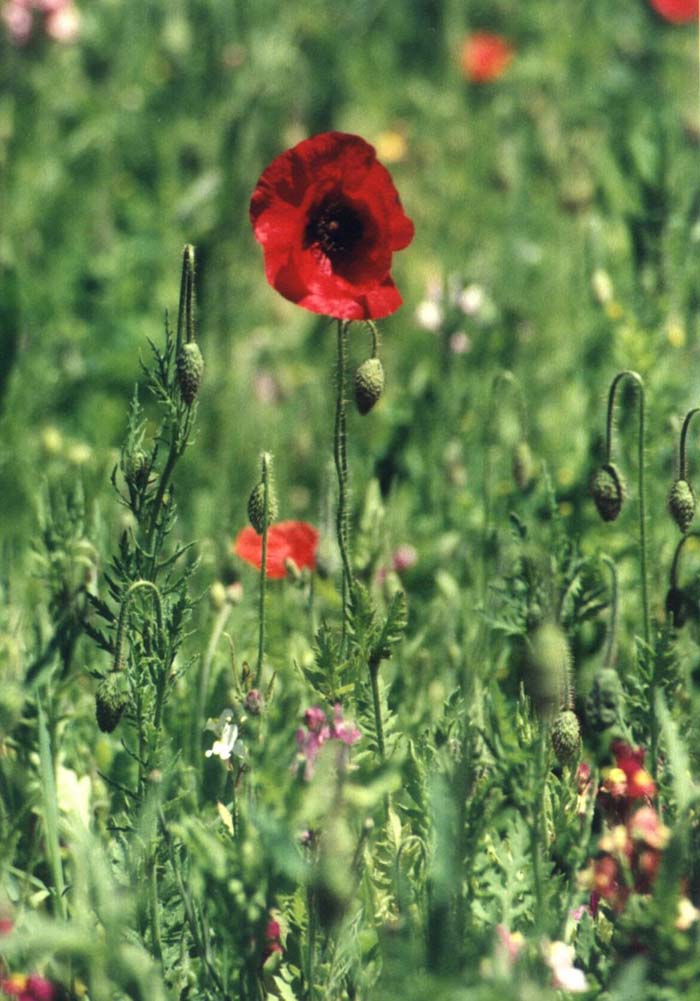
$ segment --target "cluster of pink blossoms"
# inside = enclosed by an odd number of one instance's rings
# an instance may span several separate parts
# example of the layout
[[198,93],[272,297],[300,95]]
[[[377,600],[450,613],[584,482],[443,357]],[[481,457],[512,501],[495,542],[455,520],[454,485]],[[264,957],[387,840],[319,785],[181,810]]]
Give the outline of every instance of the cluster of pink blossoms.
[[43,29],[48,36],[58,42],[67,43],[74,41],[78,37],[80,26],[80,15],[72,0],[7,0],[2,7],[1,15],[10,38],[14,44],[21,46],[28,42],[33,32],[36,15],[42,19]]
[[0,990],[3,994],[16,998],[20,1001],[54,1001],[57,995],[56,988],[51,982],[36,974],[25,975],[21,974],[15,974],[0,981]]
[[316,706],[307,709],[304,714],[304,721],[306,728],[300,727],[296,735],[296,740],[299,751],[299,761],[304,764],[304,776],[307,781],[313,776],[316,759],[322,746],[329,741],[336,740],[349,747],[360,739],[361,733],[354,724],[344,720],[341,705],[336,703],[333,712],[333,719],[329,721],[324,710]]

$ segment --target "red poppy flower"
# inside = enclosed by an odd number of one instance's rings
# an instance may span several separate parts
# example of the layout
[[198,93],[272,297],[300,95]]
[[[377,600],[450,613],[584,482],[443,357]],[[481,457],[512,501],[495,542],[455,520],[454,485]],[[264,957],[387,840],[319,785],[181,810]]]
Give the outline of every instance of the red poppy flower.
[[514,49],[503,37],[489,33],[474,33],[466,38],[463,44],[461,58],[462,73],[470,82],[479,83],[486,83],[498,79],[504,72],[514,57]]
[[263,246],[267,280],[281,295],[311,311],[345,320],[377,319],[393,313],[403,302],[390,274],[393,252],[403,249],[413,240],[414,225],[404,212],[389,172],[377,161],[374,148],[358,136],[331,131],[307,139],[277,157],[262,173],[251,199],[250,217],[256,240]]
[[[298,521],[286,521],[272,524],[268,530],[267,557],[267,576],[272,579],[282,579],[288,575],[287,561],[291,560],[300,569],[306,568],[315,569],[318,532],[310,524]],[[246,526],[238,535],[234,544],[234,552],[245,561],[260,569],[262,561],[262,536],[257,534],[251,526]]]
[[698,0],[650,0],[652,6],[657,13],[667,20],[673,23],[684,23],[698,18],[699,11],[698,4]]

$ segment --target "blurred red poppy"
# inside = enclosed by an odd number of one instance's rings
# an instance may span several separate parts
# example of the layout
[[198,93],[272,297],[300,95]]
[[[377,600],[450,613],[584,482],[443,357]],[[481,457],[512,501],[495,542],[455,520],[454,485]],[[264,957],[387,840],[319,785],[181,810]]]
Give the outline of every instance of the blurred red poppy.
[[[286,521],[272,524],[268,530],[267,559],[267,576],[272,579],[282,579],[288,575],[287,561],[291,560],[300,569],[306,568],[315,569],[318,531],[307,523],[298,521]],[[238,535],[234,544],[234,552],[241,558],[259,570],[262,562],[262,536],[257,534],[253,526],[245,526]]]
[[673,23],[685,23],[698,18],[699,14],[698,0],[650,0],[651,4],[655,11],[667,20]]
[[498,79],[504,72],[514,57],[514,49],[502,36],[489,33],[475,33],[468,36],[463,43],[461,57],[461,66],[464,77],[473,83],[486,83]]
[[307,139],[277,157],[262,173],[251,199],[250,217],[256,240],[263,246],[267,281],[285,298],[313,312],[347,320],[377,319],[393,313],[403,302],[390,274],[393,253],[406,247],[414,236],[413,222],[406,216],[389,173],[377,160],[374,148],[356,135],[330,131]]

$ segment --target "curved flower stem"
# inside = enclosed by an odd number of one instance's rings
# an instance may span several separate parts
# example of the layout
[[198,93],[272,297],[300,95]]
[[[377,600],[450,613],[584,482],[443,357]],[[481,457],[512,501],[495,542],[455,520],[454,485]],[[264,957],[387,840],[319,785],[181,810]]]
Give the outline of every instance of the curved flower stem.
[[127,590],[121,605],[117,626],[115,649],[115,656],[112,671],[121,671],[126,665],[126,627],[128,607],[134,594],[141,588],[149,589],[153,592],[159,638],[161,641],[164,634],[164,626],[161,596],[158,588],[151,580],[141,579],[132,583]]
[[644,639],[647,649],[651,648],[651,632],[648,587],[645,498],[644,459],[645,419],[645,399],[643,378],[637,373],[630,370],[625,370],[618,373],[611,384],[609,392],[606,427],[606,463],[610,464],[612,460],[612,435],[615,397],[618,386],[626,378],[633,380],[637,384],[639,391],[638,475],[640,550],[640,567],[643,613]]
[[680,437],[679,456],[679,479],[688,481],[687,468],[687,457],[686,450],[687,436],[690,423],[694,415],[700,412],[700,408],[692,408],[686,415],[683,423]]
[[700,533],[696,532],[694,533],[689,533],[681,538],[678,542],[675,549],[669,575],[669,586],[672,588],[677,588],[678,569],[681,555],[684,545],[690,538],[699,539]]
[[501,370],[494,375],[484,429],[484,461],[482,486],[483,496],[482,576],[482,589],[485,594],[487,574],[487,553],[492,511],[492,448],[496,440],[497,421],[502,409],[502,403],[499,392],[500,384],[505,384],[513,389],[516,399],[522,437],[527,439],[527,410],[525,398],[521,386],[514,374],[508,370]]
[[253,687],[257,687],[262,674],[265,634],[265,607],[267,572],[267,558],[270,491],[270,457],[269,453],[263,453],[261,458],[263,491],[263,524],[260,578],[259,615],[259,631],[258,654]]
[[372,342],[371,352],[372,350],[371,358],[377,358],[380,344],[380,337],[378,327],[373,321],[369,319],[364,321],[371,334]]
[[610,569],[611,575],[611,608],[606,635],[605,648],[603,659],[603,667],[608,668],[612,667],[614,658],[617,634],[618,616],[618,581],[617,570],[614,562],[608,555],[603,555],[602,559]]
[[349,556],[348,481],[345,390],[349,321],[338,320],[337,331],[337,387],[334,438],[334,457],[338,483],[338,501],[336,521],[337,539],[342,562],[343,647],[346,641],[349,613],[349,602],[352,596],[352,575]]

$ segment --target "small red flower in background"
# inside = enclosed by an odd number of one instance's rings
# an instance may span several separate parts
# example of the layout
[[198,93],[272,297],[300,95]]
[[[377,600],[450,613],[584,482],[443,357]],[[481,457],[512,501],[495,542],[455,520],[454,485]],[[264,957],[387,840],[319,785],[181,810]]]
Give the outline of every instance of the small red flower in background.
[[698,0],[650,0],[651,4],[655,11],[667,20],[673,23],[684,23],[698,18],[699,13]]
[[461,57],[461,66],[464,77],[473,83],[485,83],[497,80],[504,72],[514,57],[514,49],[503,37],[489,33],[475,33],[468,36],[463,43]]
[[21,974],[14,974],[8,978],[0,981],[0,990],[5,994],[18,999],[18,1001],[53,1001],[57,994],[56,989],[51,982],[36,974],[25,975]]
[[[307,523],[298,521],[285,521],[272,524],[268,530],[267,555],[267,576],[272,579],[282,579],[288,575],[288,561],[292,561],[299,569],[308,568],[314,570],[316,561],[316,552],[318,544],[318,531]],[[234,552],[245,561],[260,569],[262,560],[262,536],[257,534],[252,526],[246,526],[238,535],[234,544]]]
[[263,246],[267,281],[285,298],[313,312],[346,320],[378,319],[394,312],[403,302],[390,274],[393,253],[406,247],[414,236],[413,222],[406,216],[389,173],[377,160],[374,148],[356,135],[330,131],[308,139],[278,156],[264,171],[257,184],[250,203],[250,217],[256,240]]
[[624,789],[622,794],[629,799],[637,799],[654,796],[656,788],[653,778],[644,768],[644,750],[640,748],[634,749],[622,741],[613,741],[611,748],[615,757],[617,769],[624,773]]

